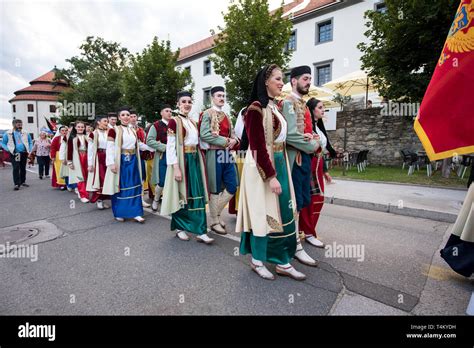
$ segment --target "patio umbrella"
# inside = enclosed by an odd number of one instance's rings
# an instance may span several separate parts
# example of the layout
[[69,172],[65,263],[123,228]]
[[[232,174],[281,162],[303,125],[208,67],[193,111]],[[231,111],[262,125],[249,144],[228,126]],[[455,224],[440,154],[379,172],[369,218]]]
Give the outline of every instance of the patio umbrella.
[[365,93],[367,103],[369,90],[371,92],[375,91],[374,85],[372,79],[368,76],[366,72],[362,70],[359,70],[354,72],[347,74],[339,78],[333,80],[323,85],[323,87],[329,89],[334,93],[338,93],[344,96],[361,94]]
[[[333,97],[334,93],[330,90],[312,85],[311,86],[309,92],[307,95],[303,96],[303,99],[307,101],[308,100],[313,97],[322,100],[322,98],[329,98],[329,99]],[[285,84],[283,88],[282,93],[279,98],[283,99],[289,95],[292,91],[291,83],[289,82]]]

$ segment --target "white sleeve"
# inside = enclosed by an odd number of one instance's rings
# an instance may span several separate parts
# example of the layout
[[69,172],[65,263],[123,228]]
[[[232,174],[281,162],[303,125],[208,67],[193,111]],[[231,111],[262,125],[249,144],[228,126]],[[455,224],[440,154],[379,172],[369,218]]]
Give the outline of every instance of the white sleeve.
[[66,144],[65,142],[61,140],[61,143],[59,153],[59,158],[62,162],[63,161],[66,159]]
[[106,166],[114,165],[115,163],[115,142],[113,141],[107,141],[106,156]]
[[244,127],[243,117],[242,114],[242,110],[241,110],[238,116],[234,129],[236,135],[239,139],[243,139],[242,138]]
[[87,154],[88,162],[88,166],[94,166],[94,144],[93,140],[89,140],[88,143],[88,150]]
[[146,151],[155,152],[155,149],[152,148],[146,144],[141,142],[139,142],[139,149],[142,151]]
[[167,140],[166,149],[166,155],[167,165],[173,165],[178,163],[176,148],[176,137],[174,136],[168,136]]

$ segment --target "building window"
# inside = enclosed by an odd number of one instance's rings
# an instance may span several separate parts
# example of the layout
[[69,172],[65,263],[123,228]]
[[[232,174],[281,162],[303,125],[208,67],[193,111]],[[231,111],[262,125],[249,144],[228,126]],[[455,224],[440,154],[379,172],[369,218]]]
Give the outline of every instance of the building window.
[[28,104],[27,107],[28,112],[34,112],[34,105],[32,104]]
[[211,88],[207,88],[203,89],[203,105],[207,107],[208,106],[210,106],[211,102]]
[[188,67],[183,68],[188,71],[191,76],[191,66],[186,66]]
[[322,22],[316,24],[316,44],[318,44],[331,41],[333,40],[333,20],[331,19],[326,21]]
[[296,51],[297,43],[296,38],[297,40],[296,31],[296,30],[292,32],[289,40],[285,47],[285,50],[288,51]]
[[16,105],[14,105],[12,106],[13,110],[13,113],[17,112],[16,111]]
[[56,111],[56,105],[50,105],[49,107],[50,113],[55,113]]
[[286,83],[290,82],[291,71],[288,71],[284,73],[284,82]]
[[385,3],[383,2],[378,2],[380,3],[375,3],[374,8],[375,11],[380,13],[385,14],[387,12],[387,8]]
[[211,73],[211,61],[209,60],[205,60],[203,64],[204,66],[204,76],[212,74]]
[[332,64],[330,63],[323,63],[315,65],[315,75],[316,73],[315,81],[317,86],[321,86],[330,81],[331,81],[332,77]]
[[29,133],[30,136],[32,140],[36,139],[34,138],[34,134],[33,133]]
[[30,116],[28,116],[27,119],[28,123],[30,124],[34,123],[34,117]]

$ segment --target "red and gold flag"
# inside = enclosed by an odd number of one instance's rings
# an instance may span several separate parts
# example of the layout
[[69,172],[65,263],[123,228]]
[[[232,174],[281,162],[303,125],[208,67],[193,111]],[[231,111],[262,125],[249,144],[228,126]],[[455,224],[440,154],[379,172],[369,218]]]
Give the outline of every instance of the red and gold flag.
[[414,125],[415,130],[431,160],[438,160],[458,155],[474,153],[474,0],[461,0],[461,2],[450,30],[439,60],[421,104],[419,112]]

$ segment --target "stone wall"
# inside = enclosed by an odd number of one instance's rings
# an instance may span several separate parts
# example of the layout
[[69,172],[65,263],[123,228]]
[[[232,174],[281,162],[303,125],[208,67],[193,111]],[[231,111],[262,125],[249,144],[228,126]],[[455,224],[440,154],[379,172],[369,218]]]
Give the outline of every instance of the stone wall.
[[409,117],[393,116],[382,116],[379,108],[367,109],[337,112],[337,125],[335,131],[328,131],[328,135],[335,149],[339,151],[343,149],[344,141],[344,124],[347,118],[347,144],[346,148],[349,152],[369,149],[368,159],[370,164],[385,165],[401,165],[402,161],[399,150],[423,151],[423,147],[416,134],[413,128],[413,118]]

